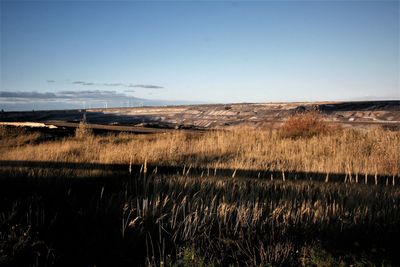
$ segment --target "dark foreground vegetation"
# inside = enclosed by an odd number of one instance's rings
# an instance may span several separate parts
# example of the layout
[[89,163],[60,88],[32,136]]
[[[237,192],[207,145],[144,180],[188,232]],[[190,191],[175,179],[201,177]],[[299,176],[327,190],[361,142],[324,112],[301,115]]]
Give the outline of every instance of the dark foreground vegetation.
[[171,176],[143,173],[93,177],[52,177],[40,178],[31,170],[20,169],[2,173],[0,192],[0,266],[7,266],[182,266],[329,266],[395,266],[399,265],[398,242],[400,235],[400,188],[396,186],[353,184],[339,182],[301,181],[208,177],[175,175]]

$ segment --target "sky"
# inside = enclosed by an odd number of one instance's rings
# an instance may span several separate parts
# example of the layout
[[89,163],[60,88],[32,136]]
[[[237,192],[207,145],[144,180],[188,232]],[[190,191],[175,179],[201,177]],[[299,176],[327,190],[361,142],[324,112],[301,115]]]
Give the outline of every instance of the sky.
[[199,103],[264,102],[400,99],[400,88],[399,1],[170,1],[0,1],[1,10],[0,107],[5,110],[71,108],[91,107]]

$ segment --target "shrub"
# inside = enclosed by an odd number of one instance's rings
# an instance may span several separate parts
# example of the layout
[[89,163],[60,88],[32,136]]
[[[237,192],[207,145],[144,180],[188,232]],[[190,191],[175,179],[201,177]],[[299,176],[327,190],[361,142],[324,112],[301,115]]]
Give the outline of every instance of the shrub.
[[282,125],[280,129],[280,133],[283,137],[292,138],[310,137],[322,134],[326,134],[338,129],[332,126],[327,123],[321,119],[319,114],[316,110],[303,113],[298,113],[289,117],[286,122]]
[[93,135],[92,129],[89,128],[85,122],[81,121],[76,129],[75,133],[75,137],[78,139],[84,139]]

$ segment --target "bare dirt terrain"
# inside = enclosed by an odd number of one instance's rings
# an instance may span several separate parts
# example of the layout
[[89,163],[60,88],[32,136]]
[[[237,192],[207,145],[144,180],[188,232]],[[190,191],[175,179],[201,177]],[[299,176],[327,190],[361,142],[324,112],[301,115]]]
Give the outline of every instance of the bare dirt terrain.
[[392,101],[335,102],[277,103],[261,103],[197,105],[181,106],[149,107],[121,108],[74,110],[14,112],[0,112],[0,121],[4,123],[13,122],[38,122],[65,128],[76,127],[86,112],[86,121],[94,129],[141,132],[147,132],[172,129],[189,129],[193,130],[226,128],[239,125],[257,127],[278,127],[292,114],[312,110],[318,110],[326,122],[340,124],[344,127],[351,127],[364,128],[378,125],[394,129],[400,129],[400,100]]

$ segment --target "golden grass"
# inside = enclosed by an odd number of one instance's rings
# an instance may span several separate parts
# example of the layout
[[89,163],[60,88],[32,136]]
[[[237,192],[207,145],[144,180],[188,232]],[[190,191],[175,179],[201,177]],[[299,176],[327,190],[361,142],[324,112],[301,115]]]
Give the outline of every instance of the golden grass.
[[87,122],[81,121],[76,129],[75,133],[75,137],[78,139],[85,139],[89,137],[93,134],[92,129],[88,128],[88,127],[86,123]]
[[[398,186],[387,187],[337,183],[323,183],[309,180],[251,179],[173,175],[119,172],[84,169],[86,179],[74,179],[74,170],[36,168],[19,168],[20,175],[13,169],[2,168],[2,175],[16,181],[22,181],[21,185],[9,183],[10,189],[26,186],[56,193],[53,198],[37,196],[29,197],[23,205],[17,191],[2,190],[11,196],[3,198],[17,215],[0,214],[0,224],[12,234],[3,236],[6,246],[14,249],[24,233],[14,234],[14,221],[27,223],[20,228],[45,233],[52,233],[44,221],[35,225],[31,210],[36,204],[49,221],[68,220],[55,224],[63,234],[83,233],[89,229],[88,223],[97,222],[90,227],[94,236],[86,236],[86,243],[104,249],[108,243],[115,261],[114,249],[121,251],[116,238],[98,239],[98,233],[108,231],[122,236],[125,251],[135,258],[134,250],[148,266],[171,266],[180,256],[170,256],[191,247],[211,263],[221,266],[232,264],[239,266],[321,266],[315,263],[321,262],[326,266],[342,266],[324,256],[315,258],[313,247],[326,239],[335,244],[359,244],[368,252],[378,247],[394,253],[391,243],[398,240],[400,190]],[[323,131],[293,136],[282,134],[285,128],[278,130],[238,128],[227,131],[214,131],[198,134],[191,134],[178,131],[170,134],[136,135],[124,134],[99,136],[77,132],[76,136],[55,140],[45,140],[44,136],[0,128],[0,160],[15,160],[87,163],[111,163],[169,165],[261,170],[348,173],[355,179],[363,174],[398,175],[400,166],[400,133],[380,129]],[[81,220],[76,231],[63,226],[76,224],[77,220]],[[61,209],[48,209],[59,202]],[[193,263],[194,256],[192,252],[189,263]],[[28,239],[22,240],[31,247]],[[352,259],[345,266],[353,265]],[[327,246],[327,250],[336,248]]]
[[[145,221],[159,223],[170,236],[188,244],[204,244],[201,239],[206,239],[206,246],[202,247],[203,252],[219,266],[226,266],[220,260],[227,255],[247,258],[249,266],[268,266],[267,262],[274,266],[300,266],[297,262],[288,264],[288,259],[296,254],[295,235],[303,242],[307,242],[301,233],[327,233],[328,228],[331,235],[342,235],[347,231],[352,231],[359,228],[385,221],[395,224],[399,219],[398,201],[400,192],[397,187],[389,187],[384,190],[380,187],[367,187],[354,185],[346,186],[340,183],[318,184],[312,181],[274,181],[255,179],[210,179],[198,177],[171,176],[166,179],[162,177],[153,177],[151,193],[144,190],[140,196],[131,198],[124,208],[123,227],[122,231],[129,236],[129,231],[135,232],[142,229]],[[245,243],[251,243],[252,250],[246,250]],[[266,242],[266,239],[274,240],[273,244]],[[312,264],[305,264],[301,266],[317,266]],[[339,266],[333,263],[325,266]],[[159,245],[164,241],[159,237]],[[290,240],[284,238],[290,235]],[[372,232],[362,234],[368,235]]]
[[25,128],[13,127],[8,127],[0,125],[0,152],[3,153],[3,151],[7,151],[8,150],[12,147],[22,147],[20,146],[29,145],[38,142],[41,136],[39,133],[35,132],[29,132],[24,129]]
[[295,171],[360,174],[399,175],[400,171],[400,133],[376,129],[371,129],[367,131],[355,130],[348,130],[334,131],[327,134],[320,134],[309,137],[287,138],[279,131],[244,128],[236,128],[229,131],[213,131],[202,134],[191,134],[179,132],[165,134],[143,135],[136,135],[124,134],[101,136],[72,137],[60,140],[53,140],[41,142],[31,142],[39,137],[35,135],[24,135],[10,136],[2,133],[0,143],[0,160],[20,160],[99,163],[126,163],[141,164],[146,161],[150,164],[159,165],[173,165],[199,167],[286,171]]

